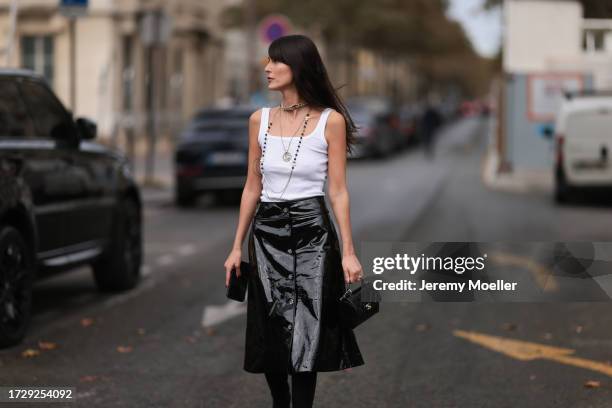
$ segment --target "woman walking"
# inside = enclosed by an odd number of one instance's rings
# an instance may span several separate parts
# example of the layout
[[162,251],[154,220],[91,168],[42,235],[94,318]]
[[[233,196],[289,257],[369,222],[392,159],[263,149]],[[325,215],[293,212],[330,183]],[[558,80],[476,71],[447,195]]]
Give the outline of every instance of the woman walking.
[[[240,275],[241,247],[249,225],[248,257],[252,272],[249,276],[244,368],[247,372],[264,373],[271,392],[274,408],[289,407],[313,407],[317,372],[342,370],[364,364],[354,333],[338,324],[337,302],[349,283],[358,281],[364,272],[354,252],[349,210],[349,196],[346,184],[346,157],[353,141],[355,126],[344,105],[332,86],[316,46],[307,36],[289,35],[270,43],[265,68],[269,89],[280,92],[283,98],[280,107],[262,108],[251,115],[249,123],[249,169],[241,200],[238,224],[233,247],[225,263],[227,286],[232,268]],[[342,250],[326,204],[324,187],[327,181],[329,198],[342,236]],[[291,393],[287,380],[291,374]]]

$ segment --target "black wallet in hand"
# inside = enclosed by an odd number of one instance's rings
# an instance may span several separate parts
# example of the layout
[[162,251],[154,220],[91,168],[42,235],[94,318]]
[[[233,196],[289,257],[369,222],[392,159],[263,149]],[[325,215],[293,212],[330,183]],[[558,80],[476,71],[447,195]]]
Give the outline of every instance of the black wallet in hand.
[[229,298],[240,302],[244,301],[247,288],[248,278],[250,271],[250,263],[241,260],[240,269],[240,273],[241,271],[239,278],[236,274],[236,268],[231,269],[229,284],[226,295]]

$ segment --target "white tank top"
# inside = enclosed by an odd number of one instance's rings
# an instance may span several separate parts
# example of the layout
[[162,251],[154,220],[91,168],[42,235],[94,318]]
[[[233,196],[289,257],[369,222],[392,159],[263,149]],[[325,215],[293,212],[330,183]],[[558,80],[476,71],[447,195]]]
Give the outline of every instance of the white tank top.
[[[328,145],[324,135],[326,121],[332,109],[327,107],[321,114],[318,122],[312,133],[304,135],[289,183],[283,194],[283,189],[287,183],[300,138],[299,134],[292,137],[282,137],[268,134],[265,153],[263,157],[262,190],[260,201],[265,202],[277,202],[298,199],[313,196],[326,195],[324,190],[327,177],[328,151]],[[262,108],[261,122],[258,139],[260,146],[263,150],[264,137],[269,121],[270,107]],[[291,141],[289,149],[292,159],[287,162],[282,158],[284,152],[283,143],[286,149]]]

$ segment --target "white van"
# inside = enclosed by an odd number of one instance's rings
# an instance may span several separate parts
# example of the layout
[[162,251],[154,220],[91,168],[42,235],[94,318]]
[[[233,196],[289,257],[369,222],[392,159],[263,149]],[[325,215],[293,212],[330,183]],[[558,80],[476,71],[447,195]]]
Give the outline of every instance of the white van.
[[603,94],[586,94],[568,95],[563,102],[556,119],[554,140],[555,148],[555,202],[564,202],[581,188],[592,187],[607,187],[612,188],[612,167],[610,161],[610,154],[612,150],[612,94],[608,93]]

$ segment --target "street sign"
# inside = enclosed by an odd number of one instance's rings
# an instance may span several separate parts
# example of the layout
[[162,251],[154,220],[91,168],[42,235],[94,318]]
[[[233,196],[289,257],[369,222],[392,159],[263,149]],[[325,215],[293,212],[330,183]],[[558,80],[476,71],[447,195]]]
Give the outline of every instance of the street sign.
[[290,20],[286,16],[279,14],[273,14],[264,18],[259,25],[259,31],[263,42],[269,43],[280,37],[287,35],[292,29]]
[[87,14],[88,0],[61,0],[59,6],[59,10],[61,14],[67,17],[74,18],[83,16]]

